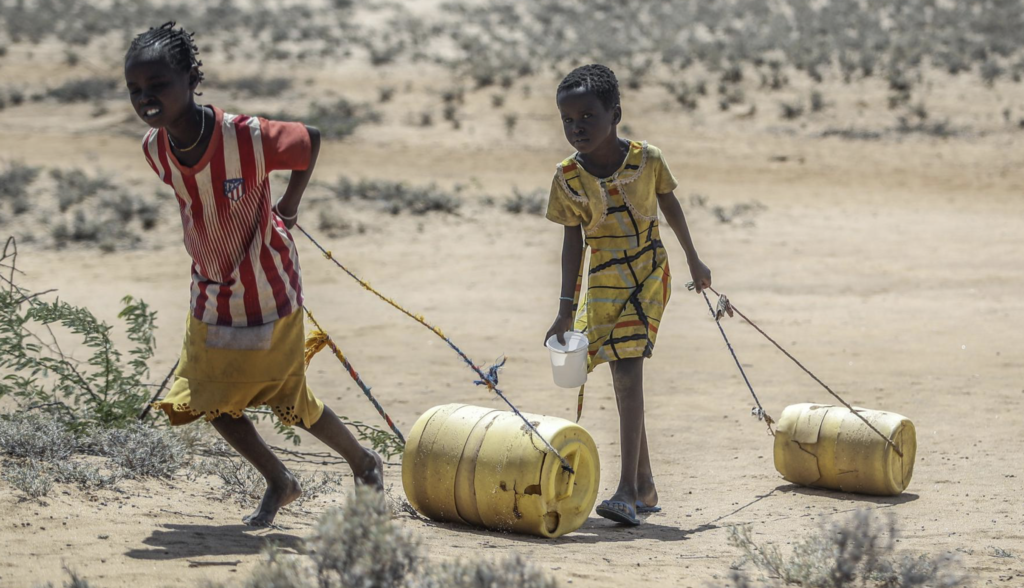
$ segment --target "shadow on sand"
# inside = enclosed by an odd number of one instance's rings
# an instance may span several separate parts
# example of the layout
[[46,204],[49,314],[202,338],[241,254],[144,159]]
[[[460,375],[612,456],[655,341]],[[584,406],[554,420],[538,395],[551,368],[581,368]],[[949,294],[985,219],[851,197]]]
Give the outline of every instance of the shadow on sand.
[[878,496],[862,494],[857,494],[833,490],[809,487],[792,484],[782,484],[774,489],[773,492],[790,493],[831,499],[843,502],[854,503],[866,503],[856,508],[871,508],[867,505],[873,505],[877,508],[882,508],[900,505],[919,500],[919,495],[905,492],[897,496]]
[[439,522],[417,517],[427,527],[476,536],[482,539],[507,538],[520,542],[551,546],[606,543],[640,540],[650,540],[671,542],[682,541],[703,532],[732,526],[731,522],[721,522],[743,512],[764,500],[779,494],[795,494],[825,498],[848,503],[850,507],[833,512],[816,514],[832,516],[862,509],[883,509],[919,500],[918,494],[904,493],[898,496],[874,496],[848,493],[788,484],[783,484],[762,495],[758,495],[748,502],[706,523],[689,528],[683,528],[657,523],[658,515],[650,515],[640,526],[634,527],[621,525],[599,517],[590,517],[579,530],[555,539],[547,539],[539,537],[492,530],[452,523]]
[[208,525],[166,524],[155,530],[143,543],[150,549],[138,548],[129,550],[126,554],[129,558],[148,560],[168,560],[212,556],[245,555],[257,554],[269,543],[275,544],[287,552],[295,552],[301,542],[301,538],[269,529],[258,529],[243,525],[230,525],[226,526]]
[[557,547],[563,545],[607,543],[648,539],[649,540],[672,542],[686,540],[692,535],[717,528],[714,524],[700,525],[689,529],[685,529],[653,522],[650,517],[639,526],[633,527],[618,524],[603,518],[592,516],[576,531],[555,539],[550,539],[529,535],[487,529],[454,523],[438,522],[425,519],[420,519],[425,526],[436,529],[476,536],[482,539],[513,539],[518,542]]

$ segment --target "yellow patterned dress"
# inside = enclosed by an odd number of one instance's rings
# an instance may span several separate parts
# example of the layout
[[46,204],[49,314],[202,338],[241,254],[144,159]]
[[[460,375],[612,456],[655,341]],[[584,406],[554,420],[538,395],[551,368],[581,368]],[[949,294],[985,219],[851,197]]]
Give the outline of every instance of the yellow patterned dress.
[[602,363],[624,358],[651,357],[663,313],[672,291],[667,255],[659,231],[657,195],[672,192],[678,185],[657,147],[633,140],[628,154],[620,169],[608,178],[598,178],[585,171],[574,155],[560,163],[553,179],[546,217],[551,221],[567,226],[581,226],[591,251],[587,290],[580,304],[583,268],[577,282],[574,306],[576,310],[575,329],[585,333],[589,341],[589,370]]

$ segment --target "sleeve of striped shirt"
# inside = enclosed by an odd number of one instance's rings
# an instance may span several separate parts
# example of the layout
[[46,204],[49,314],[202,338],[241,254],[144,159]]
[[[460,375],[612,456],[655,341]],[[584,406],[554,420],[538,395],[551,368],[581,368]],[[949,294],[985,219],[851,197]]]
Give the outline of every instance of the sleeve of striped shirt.
[[303,123],[274,121],[261,118],[260,120],[263,149],[267,172],[278,170],[304,170],[308,168],[311,160],[311,144],[309,134]]
[[141,147],[146,160],[149,165],[158,176],[160,173],[156,166],[156,164],[153,160],[149,148],[152,136],[158,132],[154,129],[149,130],[143,138]]

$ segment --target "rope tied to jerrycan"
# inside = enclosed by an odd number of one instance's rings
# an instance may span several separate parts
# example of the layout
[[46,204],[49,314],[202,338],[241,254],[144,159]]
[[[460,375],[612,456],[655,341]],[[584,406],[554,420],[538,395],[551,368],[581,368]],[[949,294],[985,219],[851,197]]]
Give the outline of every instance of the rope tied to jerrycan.
[[505,362],[504,358],[490,367],[486,372],[476,364],[438,327],[428,322],[422,315],[413,313],[403,307],[391,298],[381,293],[337,260],[330,251],[326,249],[308,232],[300,225],[296,223],[295,227],[306,236],[321,253],[327,259],[333,263],[366,290],[429,330],[446,343],[458,356],[480,379],[474,381],[475,384],[485,386],[505,402],[513,412],[525,423],[529,430],[541,440],[546,447],[550,451],[559,459],[562,469],[571,474],[575,473],[574,467],[539,433],[536,428],[508,399],[498,387],[498,372]]
[[[900,458],[904,457],[903,453],[897,445],[887,436],[882,433],[851,405],[841,397],[776,341],[731,303],[726,296],[709,287],[712,292],[719,297],[717,309],[713,308],[707,295],[703,292],[705,300],[734,359],[757,405],[752,411],[754,415],[767,421],[769,430],[774,435],[770,425],[774,422],[763,410],[730,344],[720,323],[720,319],[726,315],[732,317],[734,313],[739,315],[743,320],[765,338],[853,414],[862,421],[875,433],[886,442]],[[691,290],[695,288],[691,281],[686,287]]]
[[307,307],[303,304],[303,309],[315,328],[307,337],[305,344],[304,362],[307,367],[314,356],[325,347],[329,348],[344,366],[348,373],[403,445],[406,441],[404,436],[378,401],[373,395],[370,388],[363,380],[344,354],[316,319]]

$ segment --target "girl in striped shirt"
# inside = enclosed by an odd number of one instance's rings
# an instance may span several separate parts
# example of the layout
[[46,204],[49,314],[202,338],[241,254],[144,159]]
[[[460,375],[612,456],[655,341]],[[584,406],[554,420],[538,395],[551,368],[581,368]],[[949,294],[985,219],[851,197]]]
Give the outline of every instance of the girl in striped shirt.
[[[314,168],[320,145],[320,131],[306,125],[226,113],[213,106],[195,104],[196,89],[203,79],[192,34],[169,23],[135,37],[125,58],[125,77],[133,108],[151,128],[142,142],[146,160],[162,181],[174,188],[184,229],[184,245],[191,258],[191,304],[180,362],[169,394],[157,404],[176,426],[203,417],[266,478],[267,489],[259,508],[242,520],[253,527],[271,525],[278,510],[302,494],[297,480],[267,446],[243,411],[247,407],[268,405],[283,423],[304,428],[344,457],[351,466],[357,482],[383,490],[382,458],[371,450],[362,447],[333,411],[313,395],[306,383],[303,359],[302,285],[297,251],[289,229],[295,225],[299,203]],[[293,171],[284,196],[272,206],[268,173],[275,170]]]

